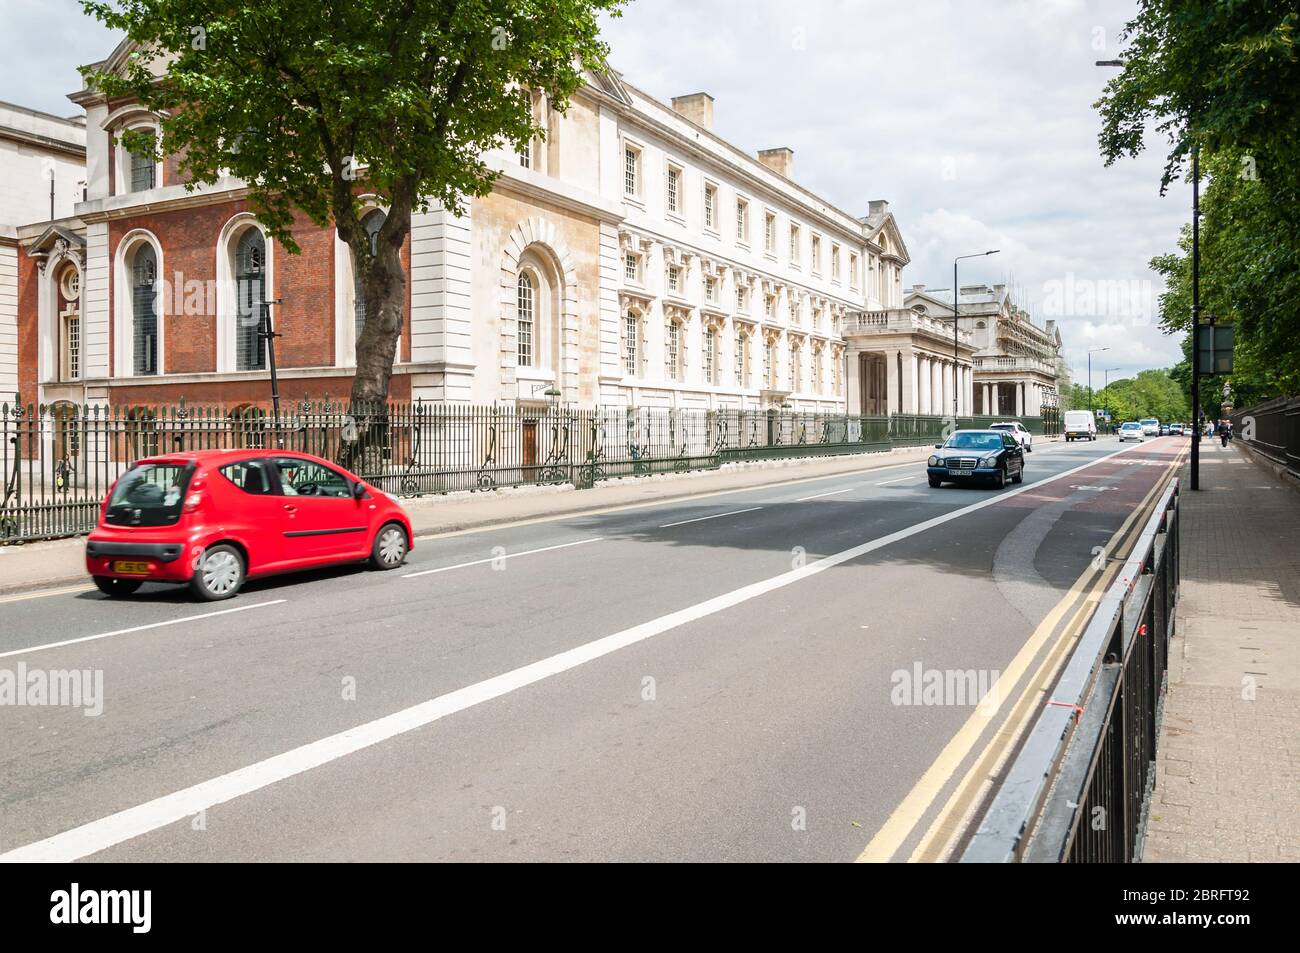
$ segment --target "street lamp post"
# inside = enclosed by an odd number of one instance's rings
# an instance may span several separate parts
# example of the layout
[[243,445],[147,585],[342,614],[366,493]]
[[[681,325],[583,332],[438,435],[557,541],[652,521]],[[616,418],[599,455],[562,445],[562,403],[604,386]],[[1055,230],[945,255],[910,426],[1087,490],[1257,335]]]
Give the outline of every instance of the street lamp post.
[[[1192,314],[1191,381],[1192,413],[1195,432],[1192,440],[1190,458],[1190,489],[1199,491],[1199,448],[1201,436],[1200,379],[1198,359],[1198,333],[1200,322],[1199,285],[1199,146],[1194,140],[1192,149],[1193,210],[1192,219]],[[1095,61],[1097,67],[1115,67],[1124,68],[1126,63],[1121,59]],[[1188,125],[1190,134],[1191,121],[1189,115]]]
[[959,306],[958,261],[971,258],[990,256],[1000,251],[996,249],[983,252],[954,257],[953,272],[954,270],[953,289],[954,302],[953,307],[954,333],[954,365],[953,418],[955,422],[958,417],[958,405],[960,392],[959,379],[959,352],[958,348]]
[[275,332],[271,308],[282,304],[283,298],[264,302],[260,320],[259,337],[263,340],[269,370],[273,409],[274,430],[277,448],[284,448],[283,437],[280,427],[280,400],[274,340],[281,335]]
[[[1110,372],[1117,371],[1122,369],[1118,367],[1105,369],[1103,371],[1103,394],[1108,388],[1108,377]],[[1109,425],[1114,426],[1111,421],[1109,404],[1102,409],[1108,414],[1107,420]]]
[[1109,347],[1090,348],[1087,353],[1088,355],[1088,377],[1089,409],[1091,413],[1094,409],[1093,404],[1093,381],[1091,375],[1091,354],[1095,352],[1109,351]]

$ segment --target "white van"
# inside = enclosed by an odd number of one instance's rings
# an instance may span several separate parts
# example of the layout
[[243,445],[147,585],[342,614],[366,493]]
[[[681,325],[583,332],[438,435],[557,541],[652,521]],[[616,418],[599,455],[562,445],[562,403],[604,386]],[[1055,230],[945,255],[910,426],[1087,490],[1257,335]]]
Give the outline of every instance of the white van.
[[1067,442],[1077,439],[1097,440],[1097,429],[1093,412],[1085,410],[1073,410],[1065,412],[1063,422],[1063,431]]

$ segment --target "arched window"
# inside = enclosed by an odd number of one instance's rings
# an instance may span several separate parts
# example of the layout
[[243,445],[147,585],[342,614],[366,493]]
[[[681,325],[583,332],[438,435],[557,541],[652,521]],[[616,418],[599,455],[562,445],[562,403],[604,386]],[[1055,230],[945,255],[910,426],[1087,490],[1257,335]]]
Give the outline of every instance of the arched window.
[[[360,340],[366,319],[367,303],[360,275],[361,271],[361,263],[353,261],[354,310],[354,341]],[[378,234],[386,219],[386,215],[381,209],[373,209],[362,218],[361,223],[366,235],[371,256],[377,255]]]
[[80,280],[79,273],[75,265],[69,264],[62,271],[57,285],[59,301],[58,341],[59,355],[59,379],[63,381],[75,381],[81,379]]
[[158,373],[158,320],[155,287],[157,275],[157,259],[153,247],[147,243],[141,243],[133,256],[131,269],[132,307],[132,339],[133,371],[134,375],[152,375]]
[[531,275],[525,272],[519,274],[517,284],[517,366],[528,367],[534,366],[535,355],[534,351],[536,320],[536,290]]
[[239,239],[235,254],[235,273],[237,296],[236,323],[236,366],[238,371],[259,370],[265,368],[265,349],[261,343],[266,302],[266,252],[265,239],[257,227],[248,227]]

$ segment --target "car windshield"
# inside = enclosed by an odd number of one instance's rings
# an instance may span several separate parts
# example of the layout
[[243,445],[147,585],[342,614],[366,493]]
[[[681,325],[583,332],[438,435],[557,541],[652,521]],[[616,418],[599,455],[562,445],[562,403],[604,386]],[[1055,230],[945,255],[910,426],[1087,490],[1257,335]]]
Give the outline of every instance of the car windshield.
[[194,470],[194,465],[180,462],[139,463],[121,477],[113,489],[105,516],[106,522],[119,525],[146,526],[174,525],[179,519],[183,499]]
[[1158,421],[1155,419],[1141,419],[1140,424],[1144,426],[1157,425]]
[[996,424],[992,425],[990,429],[1004,431],[1010,431],[1015,429],[1015,426],[1010,424]]
[[980,450],[997,450],[1003,447],[1001,435],[996,433],[966,432],[957,432],[948,438],[944,448],[955,449]]
[[1131,430],[1138,429],[1140,425],[1136,423],[1126,423],[1122,425],[1121,429],[1127,430]]

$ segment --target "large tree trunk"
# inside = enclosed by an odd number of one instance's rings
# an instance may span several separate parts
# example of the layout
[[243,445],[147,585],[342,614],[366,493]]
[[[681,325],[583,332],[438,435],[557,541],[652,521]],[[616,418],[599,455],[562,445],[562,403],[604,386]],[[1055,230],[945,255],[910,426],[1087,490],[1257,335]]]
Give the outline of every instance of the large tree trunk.
[[354,253],[359,281],[366,300],[366,320],[356,345],[356,372],[352,385],[350,414],[355,425],[346,429],[339,461],[360,475],[373,476],[383,472],[387,448],[391,445],[387,404],[394,362],[397,357],[403,327],[406,281],[401,259],[401,249],[406,229],[400,235],[386,234],[386,229],[381,232],[375,253],[371,256],[363,235],[361,256]]

